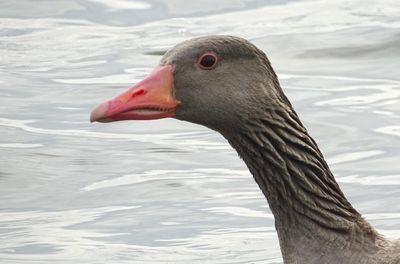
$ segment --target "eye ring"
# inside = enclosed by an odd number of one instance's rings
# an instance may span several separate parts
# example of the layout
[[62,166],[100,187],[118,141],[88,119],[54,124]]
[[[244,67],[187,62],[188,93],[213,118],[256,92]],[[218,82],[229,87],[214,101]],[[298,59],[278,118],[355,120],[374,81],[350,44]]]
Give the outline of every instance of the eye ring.
[[197,64],[201,69],[205,70],[209,70],[213,69],[217,66],[218,58],[213,52],[207,52],[200,56],[200,57],[197,62]]

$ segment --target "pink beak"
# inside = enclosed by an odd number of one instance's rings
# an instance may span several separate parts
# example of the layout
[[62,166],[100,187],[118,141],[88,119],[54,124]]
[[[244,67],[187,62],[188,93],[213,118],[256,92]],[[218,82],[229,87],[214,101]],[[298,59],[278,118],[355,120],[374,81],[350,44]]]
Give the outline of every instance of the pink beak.
[[157,119],[175,116],[175,111],[179,103],[173,95],[173,69],[172,65],[163,65],[155,68],[149,76],[121,94],[107,101],[100,104],[91,112],[90,121],[93,122],[110,122],[122,120],[144,120]]

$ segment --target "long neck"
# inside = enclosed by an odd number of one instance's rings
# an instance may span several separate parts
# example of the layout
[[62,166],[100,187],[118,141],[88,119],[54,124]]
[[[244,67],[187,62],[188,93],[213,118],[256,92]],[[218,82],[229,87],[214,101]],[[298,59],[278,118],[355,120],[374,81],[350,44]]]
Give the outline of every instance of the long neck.
[[282,251],[287,263],[295,263],[288,260],[298,257],[306,252],[315,252],[319,257],[323,251],[330,255],[329,251],[357,247],[366,243],[373,244],[378,235],[373,229],[350,204],[340,189],[315,142],[309,135],[290,105],[283,103],[282,107],[278,107],[259,109],[257,113],[242,120],[240,128],[224,135],[242,158],[245,162],[268,201],[270,207],[275,217],[276,227],[280,241]]

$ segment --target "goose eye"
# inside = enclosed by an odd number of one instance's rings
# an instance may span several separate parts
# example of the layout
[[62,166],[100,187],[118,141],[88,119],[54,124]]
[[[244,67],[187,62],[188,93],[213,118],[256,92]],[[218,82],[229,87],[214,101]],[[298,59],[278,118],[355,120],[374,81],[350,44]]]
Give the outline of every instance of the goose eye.
[[198,63],[199,67],[203,69],[209,70],[214,68],[215,67],[217,62],[217,58],[215,54],[211,53],[205,53],[199,58]]

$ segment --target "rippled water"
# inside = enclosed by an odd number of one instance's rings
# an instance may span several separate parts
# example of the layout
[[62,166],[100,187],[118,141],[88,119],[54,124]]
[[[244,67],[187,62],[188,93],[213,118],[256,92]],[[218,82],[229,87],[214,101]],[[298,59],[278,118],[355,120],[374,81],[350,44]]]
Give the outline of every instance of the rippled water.
[[221,136],[205,128],[171,119],[147,122],[123,122],[108,124],[88,124],[88,115],[93,106],[143,78],[156,64],[166,49],[183,40],[205,34],[232,34],[248,38],[268,54],[280,78],[283,87],[306,125],[321,147],[346,195],[356,208],[386,236],[400,236],[400,16],[400,6],[397,0],[369,1],[322,0],[318,1],[258,0],[213,1],[155,0],[149,1],[63,0],[57,1],[1,0],[0,8],[0,263],[282,263],[280,252],[271,214],[265,200],[245,166]]

